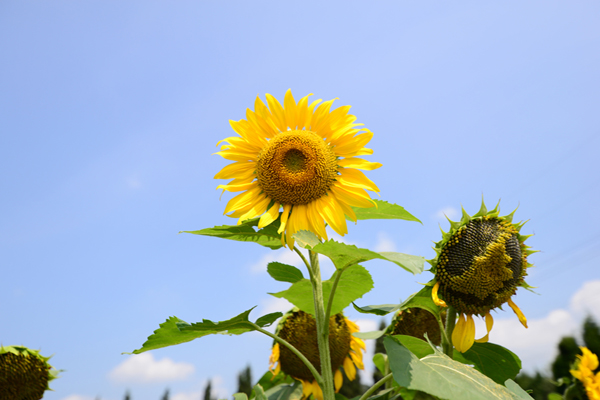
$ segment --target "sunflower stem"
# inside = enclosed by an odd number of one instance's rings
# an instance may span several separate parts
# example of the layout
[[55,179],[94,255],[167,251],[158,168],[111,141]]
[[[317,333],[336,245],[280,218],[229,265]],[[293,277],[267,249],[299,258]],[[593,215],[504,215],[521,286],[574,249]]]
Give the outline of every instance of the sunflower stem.
[[310,370],[318,384],[322,386],[323,384],[323,379],[322,377],[310,361],[297,349],[291,344],[284,339],[265,330],[261,328],[253,322],[249,321],[254,328],[256,330],[272,338],[279,343],[292,351],[307,367]]
[[377,382],[362,395],[359,400],[365,400],[371,396],[377,389],[391,380],[392,380],[393,376],[391,372]]
[[312,269],[310,264],[300,250],[295,246],[294,245],[293,249],[299,256],[303,261],[308,270],[311,281],[313,280],[313,274]]
[[317,336],[321,366],[321,372],[324,384],[320,384],[323,394],[324,400],[334,400],[335,396],[334,384],[329,345],[329,320],[326,316],[325,307],[318,254],[309,250],[309,254],[312,272],[311,281],[313,287],[313,291],[315,310],[315,316],[317,332]]
[[452,359],[453,359],[453,351],[454,347],[452,341],[452,333],[455,327],[456,319],[457,314],[455,308],[451,306],[449,306],[447,311],[446,322],[445,334],[443,336],[443,341],[442,345],[444,353]]

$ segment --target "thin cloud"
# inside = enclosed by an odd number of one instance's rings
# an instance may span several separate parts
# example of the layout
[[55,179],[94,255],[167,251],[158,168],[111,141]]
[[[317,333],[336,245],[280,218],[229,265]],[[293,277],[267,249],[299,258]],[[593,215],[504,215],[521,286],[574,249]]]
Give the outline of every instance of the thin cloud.
[[375,246],[375,251],[378,252],[395,252],[396,250],[396,246],[392,239],[384,232],[379,232],[377,236],[378,240]]
[[133,355],[129,357],[112,370],[109,374],[109,378],[114,382],[121,383],[152,383],[176,381],[184,380],[194,373],[195,368],[192,364],[183,362],[178,363],[168,358],[164,358],[156,361],[151,353],[144,353],[137,355]]
[[[220,376],[215,376],[210,378],[211,384],[211,396],[220,399],[224,399],[229,398],[229,392],[224,384],[224,379]],[[204,389],[199,391],[183,392],[178,392],[171,396],[171,400],[196,400],[204,398]],[[202,387],[206,388],[209,380],[203,380]]]
[[432,219],[439,221],[446,221],[448,217],[449,218],[453,220],[455,220],[460,216],[460,212],[457,208],[449,206],[447,206],[437,211],[432,217]]

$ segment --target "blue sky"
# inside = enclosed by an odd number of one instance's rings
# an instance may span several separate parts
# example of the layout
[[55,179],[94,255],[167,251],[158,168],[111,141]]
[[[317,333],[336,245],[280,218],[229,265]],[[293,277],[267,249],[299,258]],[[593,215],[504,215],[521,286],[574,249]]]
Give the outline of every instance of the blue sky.
[[[227,319],[257,304],[259,313],[287,309],[266,293],[286,288],[266,275],[266,262],[277,259],[292,262],[288,250],[270,251],[255,245],[176,233],[236,222],[222,215],[228,196],[220,200],[213,177],[227,162],[214,154],[217,141],[234,134],[227,120],[241,120],[258,95],[269,93],[280,99],[290,87],[297,99],[309,93],[326,100],[338,97],[337,106],[352,105],[352,113],[374,133],[371,158],[384,166],[367,174],[381,189],[381,199],[400,204],[424,222],[366,221],[350,226],[345,241],[373,249],[389,249],[433,258],[432,242],[440,239],[439,227],[448,228],[443,213],[455,218],[462,204],[471,215],[478,210],[482,195],[492,207],[500,198],[505,214],[519,207],[515,218],[529,220],[521,232],[536,235],[527,242],[537,249],[528,281],[540,295],[521,290],[515,300],[530,320],[530,329],[517,328],[512,312],[499,312],[491,339],[521,353],[526,369],[545,368],[561,334],[574,334],[588,311],[600,319],[599,225],[600,78],[600,4],[594,1],[414,2],[200,2],[128,1],[49,2],[5,1],[0,5],[0,268],[3,286],[0,296],[0,342],[39,348],[64,372],[45,399],[56,400],[121,399],[128,388],[134,399],[156,399],[169,387],[174,400],[199,399],[207,378],[215,379],[219,394],[232,395],[238,372],[250,363],[256,377],[267,368],[271,340],[256,333],[237,337],[212,337],[130,358],[120,353],[134,350],[171,314],[188,321]],[[376,285],[358,304],[394,303],[416,291],[431,275],[412,276],[392,264],[373,261],[366,263]],[[349,310],[347,314],[368,329],[379,322]]]

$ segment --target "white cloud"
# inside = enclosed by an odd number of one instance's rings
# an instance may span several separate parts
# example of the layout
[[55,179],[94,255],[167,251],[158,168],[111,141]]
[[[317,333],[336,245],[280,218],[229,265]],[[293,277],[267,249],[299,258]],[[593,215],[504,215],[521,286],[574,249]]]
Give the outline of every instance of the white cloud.
[[[211,397],[215,397],[219,399],[225,399],[229,398],[229,392],[225,386],[223,378],[220,376],[215,376],[210,379],[211,383]],[[196,400],[204,398],[204,388],[200,391],[184,392],[180,392],[176,393],[170,397],[173,400]],[[206,380],[202,383],[202,387],[206,387],[208,380]]]
[[449,206],[448,206],[437,211],[432,217],[435,220],[447,221],[447,217],[453,220],[456,220],[461,214],[459,210],[453,207]]
[[261,257],[257,262],[253,263],[250,267],[251,272],[256,274],[261,273],[266,273],[268,263],[273,262],[278,262],[291,265],[298,266],[302,265],[302,261],[296,253],[286,248],[275,251],[270,251]]
[[[600,315],[600,280],[586,282],[572,297],[569,310],[560,309],[552,310],[545,318],[533,319],[528,319],[528,329],[524,328],[514,315],[507,319],[496,319],[490,337],[490,341],[501,345],[513,351],[521,358],[524,371],[545,370],[556,356],[557,352],[557,345],[563,336],[576,336],[579,332],[582,321],[590,312],[597,320]],[[485,325],[482,320],[476,318],[477,337],[483,336]],[[508,313],[512,313],[511,308],[506,307]]]
[[[375,367],[372,361],[374,353],[375,345],[375,340],[365,340],[366,347],[366,351],[363,356],[363,362],[365,369],[359,371],[362,382],[366,384],[372,384],[372,375]],[[358,319],[353,321],[359,326],[361,332],[367,332],[371,331],[378,330],[379,323],[375,320],[371,319]]]
[[384,232],[379,232],[378,235],[378,240],[375,246],[375,251],[378,252],[392,252],[396,251],[396,246],[395,244],[389,236]]
[[112,381],[122,383],[152,383],[184,380],[194,372],[195,368],[192,364],[183,362],[177,363],[167,357],[156,361],[151,353],[144,353],[137,355],[132,355],[116,367],[109,373],[109,377]]
[[62,398],[61,400],[94,400],[94,398],[93,397],[75,394],[74,394],[67,397]]

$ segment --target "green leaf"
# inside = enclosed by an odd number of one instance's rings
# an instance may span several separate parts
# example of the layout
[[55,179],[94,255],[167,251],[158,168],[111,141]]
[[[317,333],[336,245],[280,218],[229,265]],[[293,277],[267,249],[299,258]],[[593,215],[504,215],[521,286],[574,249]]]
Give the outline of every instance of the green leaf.
[[393,335],[392,337],[394,338],[413,353],[416,357],[420,359],[426,356],[434,353],[434,350],[429,343],[421,339],[406,335]]
[[397,304],[392,304],[374,305],[370,306],[360,307],[353,303],[354,308],[360,313],[371,314],[382,316],[386,315],[399,309],[401,305]]
[[421,221],[409,213],[401,206],[381,200],[372,199],[377,205],[377,207],[365,208],[351,207],[355,213],[358,220],[379,219],[398,219],[417,222],[421,223]]
[[359,248],[354,245],[349,245],[331,240],[321,243],[317,241],[315,245],[315,235],[309,232],[301,231],[293,236],[299,246],[329,257],[335,265],[337,269],[343,269],[355,264],[375,259],[383,259],[395,263],[409,272],[416,274],[423,272],[425,260],[423,257],[391,252],[385,252],[379,253],[366,249]]
[[361,332],[354,332],[352,335],[358,338],[365,340],[372,340],[377,339],[384,335],[385,334],[385,330],[380,331],[376,330],[377,331]]
[[473,364],[476,369],[496,382],[503,385],[506,380],[515,378],[521,369],[521,362],[517,355],[502,346],[492,343],[479,343],[475,342],[471,348],[466,352],[461,354],[455,350],[454,359],[467,364]]
[[[156,330],[147,340],[140,349],[134,350],[132,354],[139,354],[146,351],[184,343],[211,334],[223,334],[238,335],[247,332],[257,330],[248,319],[249,314],[255,307],[229,320],[220,322],[215,322],[208,320],[204,320],[199,323],[190,324],[176,317],[171,317]],[[278,318],[282,316],[282,313],[272,313],[261,317],[255,322],[260,328],[271,325]]]
[[[268,390],[273,387],[283,384],[289,384],[294,383],[294,379],[291,377],[282,373],[280,373],[274,377],[271,371],[267,371],[259,380],[256,384],[259,384],[263,390]],[[250,397],[250,399],[254,398],[256,396],[253,390]]]
[[438,319],[440,315],[440,308],[433,301],[431,293],[432,293],[432,287],[427,285],[418,292],[412,295],[400,305],[400,310],[403,310],[415,307],[422,308],[430,312]]
[[246,393],[245,393],[239,392],[241,393],[237,393],[233,394],[234,400],[248,400],[248,397]]
[[300,400],[302,397],[302,384],[297,381],[290,385],[281,385],[275,386],[271,388],[264,393],[268,400]]
[[397,383],[401,386],[415,390],[419,390],[438,397],[449,400],[526,399],[530,397],[523,397],[523,392],[511,387],[509,388],[499,385],[473,368],[451,359],[438,350],[420,360],[409,350],[392,337],[384,337],[384,343],[390,362],[390,368]]
[[270,262],[267,267],[267,271],[271,277],[278,281],[285,282],[294,283],[304,279],[302,272],[297,268],[293,266],[277,262]]
[[[363,267],[359,265],[353,265],[342,271],[337,271],[336,273],[342,273],[335,293],[331,311],[332,316],[342,311],[353,301],[361,297],[373,288],[373,281],[369,272]],[[314,315],[314,300],[311,282],[305,278],[291,285],[289,289],[276,293],[269,293],[275,297],[285,298],[297,307],[304,311]],[[323,282],[323,294],[326,305],[327,304],[335,278],[335,274],[332,278]]]
[[255,399],[258,400],[267,400],[264,390],[260,384],[256,384],[253,388],[253,390],[255,394]]
[[373,362],[376,367],[381,373],[381,374],[386,375],[386,371],[387,355],[382,353],[376,353],[373,357]]
[[243,222],[239,225],[225,225],[194,231],[184,231],[180,232],[200,235],[217,237],[231,240],[247,242],[254,242],[258,244],[269,248],[275,250],[283,247],[281,240],[281,235],[277,233],[280,225],[279,219],[264,228],[256,230],[253,228],[258,226],[259,218],[254,218]]

